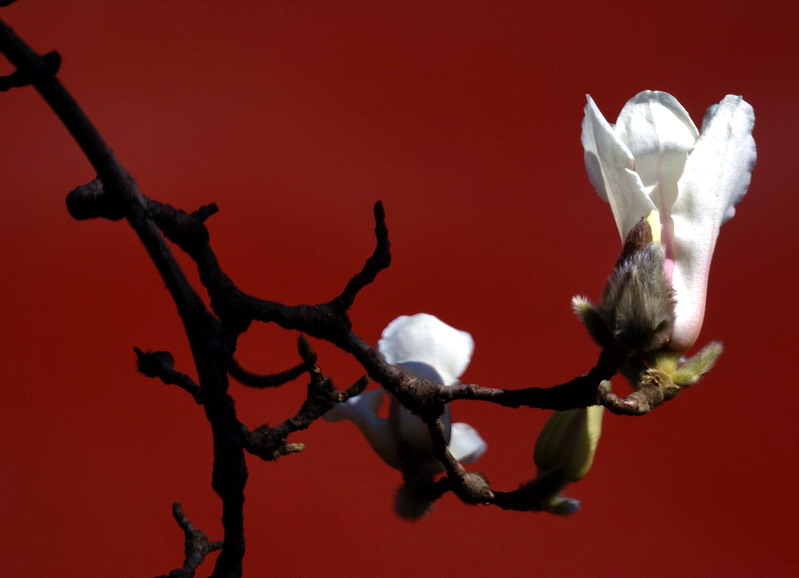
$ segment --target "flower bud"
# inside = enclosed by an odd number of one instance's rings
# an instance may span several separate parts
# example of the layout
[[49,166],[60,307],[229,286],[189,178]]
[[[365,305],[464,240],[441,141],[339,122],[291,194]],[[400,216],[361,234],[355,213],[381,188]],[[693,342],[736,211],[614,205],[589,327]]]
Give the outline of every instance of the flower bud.
[[539,435],[534,452],[534,461],[540,472],[562,470],[564,483],[575,482],[583,478],[588,472],[591,466],[600,436],[604,407],[600,406],[587,407],[555,412],[547,422]]

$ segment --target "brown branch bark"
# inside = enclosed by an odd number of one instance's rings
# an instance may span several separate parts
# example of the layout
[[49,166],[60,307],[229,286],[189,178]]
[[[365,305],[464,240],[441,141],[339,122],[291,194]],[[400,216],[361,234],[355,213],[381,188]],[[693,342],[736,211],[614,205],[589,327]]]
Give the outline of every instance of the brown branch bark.
[[188,375],[174,370],[174,357],[167,351],[145,352],[136,347],[133,349],[137,356],[137,366],[140,372],[146,376],[159,379],[166,384],[176,385],[191,394],[197,404],[203,405],[203,398],[202,389]]
[[176,502],[172,505],[173,516],[184,533],[184,565],[180,568],[172,571],[168,574],[157,578],[193,578],[197,569],[208,554],[223,547],[223,541],[209,541],[205,533],[195,528],[183,512],[180,503]]

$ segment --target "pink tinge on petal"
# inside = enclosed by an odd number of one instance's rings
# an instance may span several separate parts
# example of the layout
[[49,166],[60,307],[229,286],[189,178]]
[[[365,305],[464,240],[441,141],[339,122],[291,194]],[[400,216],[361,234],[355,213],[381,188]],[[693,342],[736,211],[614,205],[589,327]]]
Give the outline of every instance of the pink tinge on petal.
[[676,308],[674,329],[672,333],[671,340],[669,344],[669,348],[674,351],[686,351],[695,343],[701,330],[703,323],[705,306],[704,301],[700,304],[698,309],[690,314],[680,314],[679,307]]
[[666,277],[670,284],[672,282],[674,266],[674,262],[673,259],[667,258],[664,261],[663,270]]
[[[671,283],[674,291],[675,304],[674,309],[674,324],[669,348],[675,351],[684,351],[690,348],[698,338],[703,322],[706,303],[708,269],[693,271],[684,267],[684,263],[678,259],[674,264]],[[696,279],[690,278],[692,273],[696,275]],[[708,260],[705,265],[710,265]]]

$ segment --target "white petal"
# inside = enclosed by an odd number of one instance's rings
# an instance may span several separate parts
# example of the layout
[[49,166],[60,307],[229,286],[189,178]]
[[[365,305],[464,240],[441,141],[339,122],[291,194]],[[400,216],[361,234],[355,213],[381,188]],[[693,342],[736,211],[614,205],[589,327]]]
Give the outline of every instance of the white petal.
[[[584,160],[589,179],[600,198],[606,202],[609,202],[601,166],[599,161],[594,126],[597,122],[597,117],[607,124],[604,118],[598,110],[590,96],[586,94],[589,104],[585,108],[585,114],[582,123],[581,141],[584,149]],[[632,167],[632,163],[628,164]]]
[[676,298],[675,323],[671,347],[678,351],[691,347],[698,335],[703,321],[710,264],[720,226],[734,215],[734,206],[746,193],[756,158],[756,150],[752,133],[754,118],[753,108],[739,96],[727,95],[703,124],[703,131],[687,161],[683,175],[678,184],[679,196],[672,209],[675,236],[673,284]]
[[699,134],[689,115],[676,99],[668,93],[656,91],[643,91],[626,103],[621,112],[615,127],[616,133],[627,146],[635,159],[635,168],[651,200],[660,212],[664,227],[664,241],[668,251],[671,247],[672,229],[668,216],[678,193],[677,183],[682,173],[689,154]]
[[653,153],[659,154],[665,151],[689,152],[699,135],[699,133],[689,115],[679,102],[670,94],[658,91],[643,91],[628,101],[623,108],[615,126],[615,131],[626,145],[636,160],[635,170],[641,175],[645,186],[649,185],[652,181],[644,176],[645,172],[638,166],[640,158]]
[[448,449],[454,458],[458,461],[464,463],[471,463],[477,461],[487,449],[487,445],[475,428],[465,423],[460,422],[452,424],[452,434]]
[[[400,404],[394,396],[389,396],[390,401],[388,422],[392,433],[396,441],[406,443],[421,456],[432,456],[432,447],[429,429],[422,419]],[[443,423],[445,440],[449,442],[451,438],[451,414],[449,406],[446,406],[441,418]]]
[[456,329],[444,323],[432,315],[421,313],[413,316],[400,316],[389,324],[383,332],[382,337],[378,342],[378,348],[389,364],[409,364],[409,368],[413,366],[418,368],[422,365],[430,366],[441,379],[440,383],[447,385],[455,385],[469,363],[475,345],[470,334]]
[[582,128],[582,141],[585,151],[585,164],[591,181],[600,197],[609,202],[622,240],[637,222],[656,208],[646,193],[640,178],[634,171],[634,160],[632,154],[603,116],[590,96],[588,96]]
[[345,402],[338,405],[323,416],[326,421],[335,421],[348,420],[353,422],[359,429],[373,449],[387,465],[399,469],[400,463],[396,442],[390,430],[388,420],[378,417],[377,413],[383,396],[383,389],[379,388],[351,398]]

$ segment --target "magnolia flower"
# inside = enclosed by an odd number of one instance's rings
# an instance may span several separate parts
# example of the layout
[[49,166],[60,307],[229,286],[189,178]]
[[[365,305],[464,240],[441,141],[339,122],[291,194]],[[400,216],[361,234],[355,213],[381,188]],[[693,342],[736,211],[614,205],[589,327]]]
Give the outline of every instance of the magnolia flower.
[[[469,364],[474,344],[471,336],[444,323],[434,316],[423,314],[398,317],[386,327],[377,346],[388,363],[401,367],[406,372],[445,385],[457,385],[459,378]],[[327,421],[350,420],[358,427],[377,454],[392,468],[402,469],[399,451],[399,444],[406,444],[413,452],[416,462],[413,466],[419,474],[431,475],[443,471],[443,466],[433,456],[429,432],[424,422],[401,405],[394,397],[390,396],[388,419],[379,417],[378,413],[385,391],[380,388],[356,396],[337,406],[324,416]],[[451,423],[448,405],[442,418],[445,425],[449,451],[457,461],[467,463],[476,461],[486,449],[486,444],[474,428],[464,423]]]
[[[644,91],[632,98],[623,108],[615,125],[609,125],[589,95],[582,127],[582,140],[589,179],[601,198],[609,202],[622,240],[642,218],[652,215],[657,226],[653,227],[653,240],[661,244],[664,252],[663,271],[672,289],[674,319],[671,327],[669,348],[676,351],[687,350],[697,339],[703,321],[710,264],[720,226],[735,215],[734,206],[745,196],[756,157],[755,144],[751,134],[754,123],[753,108],[739,96],[728,95],[718,104],[708,109],[700,133],[678,100],[664,92]],[[574,302],[577,310],[582,304]]]

